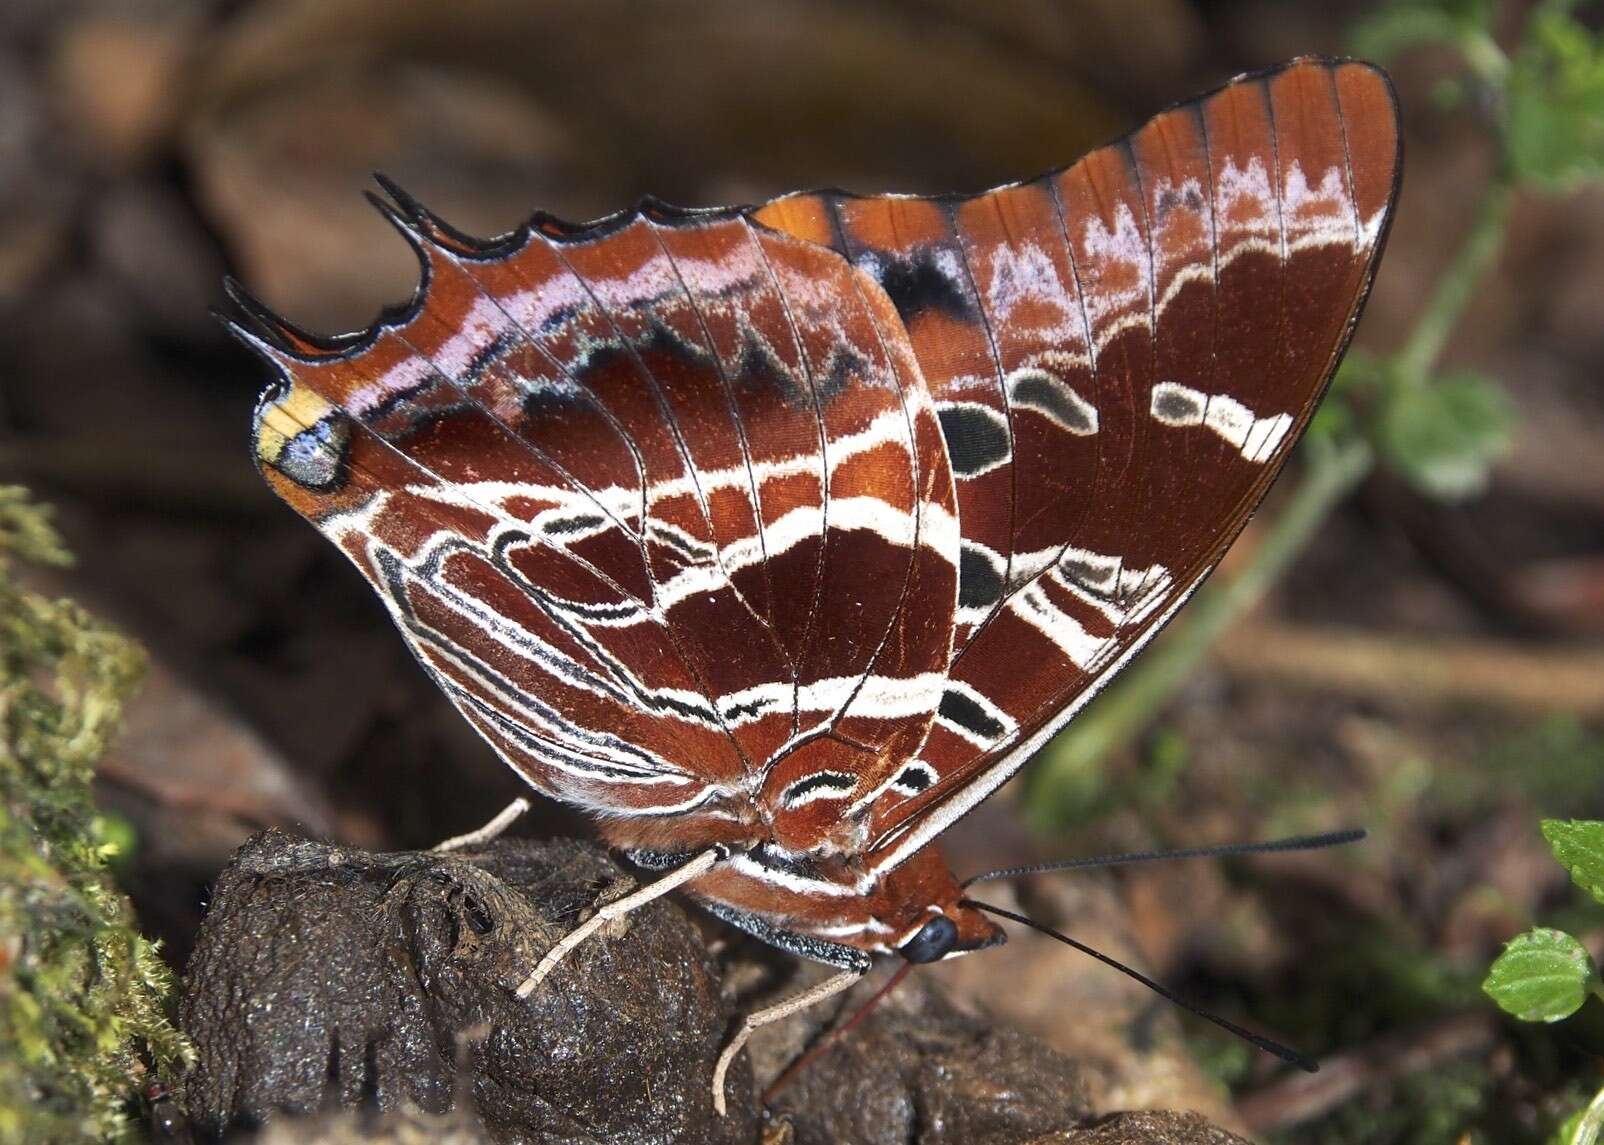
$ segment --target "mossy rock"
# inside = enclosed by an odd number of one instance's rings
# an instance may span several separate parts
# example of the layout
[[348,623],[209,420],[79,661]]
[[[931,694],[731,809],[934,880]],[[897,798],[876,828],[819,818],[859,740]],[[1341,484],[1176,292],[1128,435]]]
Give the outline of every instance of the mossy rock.
[[189,1051],[163,1011],[172,988],[170,978],[153,945],[137,932],[130,907],[109,878],[108,865],[118,847],[90,797],[93,768],[118,728],[122,706],[137,684],[144,660],[137,648],[68,600],[49,600],[17,586],[11,576],[11,561],[60,566],[70,559],[45,514],[21,489],[0,486],[0,1142],[65,1143],[111,1139],[126,1130],[128,1105],[147,1082],[177,1073]]

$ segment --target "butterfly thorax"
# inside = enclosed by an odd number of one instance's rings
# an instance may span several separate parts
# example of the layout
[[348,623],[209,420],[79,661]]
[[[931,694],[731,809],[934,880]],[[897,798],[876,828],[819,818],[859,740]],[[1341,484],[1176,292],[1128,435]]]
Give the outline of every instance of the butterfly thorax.
[[929,847],[889,870],[877,870],[871,854],[817,856],[793,853],[769,842],[734,854],[688,888],[714,914],[772,944],[805,957],[840,965],[906,950],[927,928],[947,932],[944,947],[935,957],[948,957],[1000,943],[1003,933],[980,913],[961,905],[962,891],[936,846]]

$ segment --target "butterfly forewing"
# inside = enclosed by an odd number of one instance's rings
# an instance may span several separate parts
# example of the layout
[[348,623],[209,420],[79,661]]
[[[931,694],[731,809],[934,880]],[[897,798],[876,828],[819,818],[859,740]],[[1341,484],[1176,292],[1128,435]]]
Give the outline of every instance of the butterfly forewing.
[[764,835],[811,847],[837,829],[841,809],[924,742],[950,656],[957,526],[943,437],[893,308],[835,252],[754,227],[741,216],[631,215],[592,232],[533,226],[494,249],[472,244],[410,204],[394,216],[416,243],[426,270],[420,302],[359,340],[324,346],[269,318],[255,344],[278,363],[288,384],[259,411],[258,453],[275,488],[338,543],[379,591],[420,660],[479,731],[542,790],[605,817],[615,840],[632,845],[755,843]]
[[[1218,560],[1266,491],[1325,388],[1374,270],[1397,179],[1398,140],[1392,96],[1383,75],[1365,65],[1302,61],[1165,113],[1128,138],[1048,177],[963,200],[860,199],[834,194],[789,197],[757,211],[759,221],[831,242],[881,285],[902,313],[938,407],[957,479],[962,543],[961,628],[939,717],[917,761],[927,768],[923,789],[890,789],[875,805],[878,866],[895,866],[1003,781],[1149,638]],[[968,465],[980,435],[991,445],[982,465]]]

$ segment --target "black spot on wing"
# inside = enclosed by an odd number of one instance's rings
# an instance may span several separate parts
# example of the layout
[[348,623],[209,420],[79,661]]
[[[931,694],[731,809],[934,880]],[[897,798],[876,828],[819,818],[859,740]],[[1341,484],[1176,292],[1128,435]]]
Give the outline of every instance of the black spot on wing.
[[781,361],[755,331],[747,327],[743,332],[743,342],[735,375],[731,380],[732,391],[739,396],[761,399],[777,387],[785,406],[790,409],[812,411],[813,394],[811,388]]
[[1040,410],[1075,432],[1089,434],[1096,432],[1097,426],[1087,408],[1065,384],[1043,371],[1023,372],[1010,387],[1010,397],[1019,405]]
[[870,364],[868,360],[851,348],[839,343],[831,352],[825,369],[817,374],[814,381],[816,400],[822,405],[826,405],[840,394],[848,390],[856,381],[870,377]]
[[463,371],[452,380],[460,387],[466,388],[478,380],[491,365],[495,363],[512,348],[517,345],[521,336],[510,331],[504,331],[498,335],[476,353]]
[[919,794],[934,784],[936,777],[933,767],[922,763],[914,763],[908,765],[898,774],[893,782],[894,787],[907,794]]
[[1153,413],[1167,422],[1192,422],[1201,419],[1204,410],[1197,399],[1188,393],[1173,389],[1167,389],[1155,396],[1152,405]]
[[1192,213],[1199,213],[1206,209],[1201,189],[1193,183],[1187,183],[1179,188],[1167,185],[1158,192],[1155,213],[1155,222],[1162,224],[1168,216],[1179,207],[1183,208]]
[[960,551],[959,606],[963,608],[986,608],[1000,600],[1003,590],[1003,579],[992,559],[986,552],[972,545],[965,544]]
[[560,536],[593,530],[604,524],[606,519],[599,514],[580,513],[554,520],[544,526],[544,533],[550,536]]
[[969,301],[958,285],[939,265],[934,252],[928,249],[917,249],[909,256],[899,257],[877,253],[861,259],[859,265],[878,281],[906,323],[929,311],[935,311],[957,320],[969,320],[974,316]]
[[1117,585],[1117,569],[1071,556],[1066,556],[1059,561],[1057,568],[1063,577],[1091,594],[1107,599],[1113,599]]
[[736,721],[757,716],[767,709],[775,707],[774,700],[760,697],[742,704],[733,705],[724,710],[724,715],[727,720]]
[[961,477],[973,476],[987,471],[1009,460],[1010,454],[1008,428],[1005,419],[990,409],[979,405],[952,404],[939,407],[938,414],[953,469]]
[[849,774],[836,772],[820,772],[797,780],[787,788],[782,797],[783,802],[792,803],[815,791],[831,790],[846,793],[853,791],[858,785],[857,777]]
[[638,346],[638,350],[643,356],[659,354],[672,361],[683,363],[702,369],[716,369],[716,362],[703,345],[684,339],[670,327],[654,312],[647,312],[647,333]]
[[971,697],[961,692],[949,689],[943,693],[938,712],[940,718],[981,738],[990,741],[1001,737],[1007,730],[1005,726],[992,716]]

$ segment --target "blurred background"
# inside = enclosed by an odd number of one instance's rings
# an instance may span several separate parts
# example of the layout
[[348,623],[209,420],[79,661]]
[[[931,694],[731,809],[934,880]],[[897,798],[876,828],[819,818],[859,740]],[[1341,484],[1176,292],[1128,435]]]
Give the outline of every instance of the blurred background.
[[[25,574],[35,587],[72,596],[143,643],[152,664],[96,784],[99,806],[125,829],[115,874],[173,967],[181,969],[215,874],[246,835],[269,824],[376,848],[421,847],[484,821],[520,786],[426,681],[355,572],[260,482],[248,452],[250,410],[266,374],[210,316],[226,272],[291,320],[319,332],[363,327],[416,283],[415,257],[361,198],[380,169],[467,233],[495,235],[542,208],[577,221],[613,211],[649,192],[684,206],[753,201],[797,187],[969,192],[1052,168],[1236,73],[1311,52],[1382,55],[1405,107],[1406,179],[1395,230],[1339,393],[1190,626],[1183,624],[1027,773],[948,836],[959,873],[1037,858],[1248,839],[1361,824],[1371,839],[1346,851],[1061,876],[1019,892],[1023,906],[1213,1007],[1323,1058],[1321,1074],[1299,1077],[1067,950],[1031,939],[938,970],[961,1001],[998,1013],[1090,1063],[1098,1108],[1187,1107],[1268,1142],[1544,1142],[1599,1089],[1600,1002],[1553,1026],[1505,1018],[1480,987],[1504,940],[1540,921],[1604,948],[1604,909],[1573,887],[1538,829],[1542,817],[1604,817],[1604,143],[1601,7],[1555,3],[1169,0],[626,3],[622,0],[9,0],[0,7],[0,476],[53,505],[76,567]],[[544,807],[527,831],[584,833],[584,823]]]

